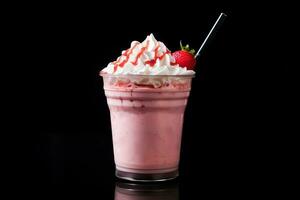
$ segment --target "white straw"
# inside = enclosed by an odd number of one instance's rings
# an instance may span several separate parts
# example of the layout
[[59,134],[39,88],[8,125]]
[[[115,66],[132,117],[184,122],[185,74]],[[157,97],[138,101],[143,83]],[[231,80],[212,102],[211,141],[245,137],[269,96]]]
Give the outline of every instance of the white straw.
[[220,27],[225,18],[226,17],[228,16],[224,13],[221,13],[218,18],[216,22],[214,24],[210,31],[206,37],[203,43],[202,44],[194,57],[195,59],[198,55],[199,56],[200,53],[203,48],[212,34],[213,33],[217,30],[218,27]]

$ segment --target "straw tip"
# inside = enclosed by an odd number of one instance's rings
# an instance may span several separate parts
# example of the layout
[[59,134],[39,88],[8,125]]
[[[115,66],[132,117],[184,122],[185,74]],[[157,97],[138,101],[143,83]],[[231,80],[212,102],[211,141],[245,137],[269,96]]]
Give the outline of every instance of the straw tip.
[[221,15],[225,17],[227,17],[227,14],[226,14],[222,12]]

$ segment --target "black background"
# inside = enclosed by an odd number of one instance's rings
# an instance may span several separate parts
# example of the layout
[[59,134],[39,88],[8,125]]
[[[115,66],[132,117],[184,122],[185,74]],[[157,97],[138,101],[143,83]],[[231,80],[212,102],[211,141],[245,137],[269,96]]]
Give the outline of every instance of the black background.
[[193,87],[185,115],[180,168],[180,191],[182,200],[197,195],[197,188],[201,188],[199,195],[241,191],[245,194],[263,190],[271,183],[276,182],[282,177],[277,173],[286,143],[282,136],[289,132],[286,125],[287,113],[290,109],[289,94],[290,81],[292,80],[291,71],[290,50],[285,44],[291,44],[292,36],[288,31],[294,14],[289,6],[280,4],[244,3],[204,1],[195,3],[190,1],[178,2],[153,1],[146,3],[116,2],[87,4],[78,3],[62,4],[35,4],[17,19],[23,34],[17,34],[22,43],[20,50],[24,52],[25,63],[21,72],[26,71],[29,90],[20,90],[26,98],[23,122],[29,133],[26,138],[30,147],[30,153],[24,153],[21,171],[25,177],[23,181],[45,189],[49,185],[63,186],[88,184],[96,186],[98,197],[107,197],[112,200],[115,181],[109,112],[103,90],[102,81],[98,74],[101,69],[119,56],[121,51],[128,48],[132,40],[143,41],[151,32],[172,51],[179,49],[179,39],[197,49],[220,13],[225,12],[228,16],[223,26],[198,60],[197,75],[193,81]]

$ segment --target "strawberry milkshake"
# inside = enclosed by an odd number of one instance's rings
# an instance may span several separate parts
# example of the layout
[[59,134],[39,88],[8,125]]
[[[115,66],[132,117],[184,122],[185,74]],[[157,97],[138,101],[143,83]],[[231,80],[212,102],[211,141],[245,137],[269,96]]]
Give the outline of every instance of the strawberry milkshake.
[[[151,33],[142,43],[135,41],[132,42],[130,48],[122,52],[122,55],[115,61],[110,63],[100,73],[104,81],[104,89],[110,111],[114,153],[114,158],[116,166],[116,176],[123,179],[138,181],[159,181],[172,179],[178,177],[178,169],[184,113],[191,87],[192,78],[195,73],[192,69],[196,63],[188,63],[184,66],[177,64],[179,63],[163,43],[156,40]],[[184,63],[188,59],[180,58],[177,53],[176,57]]]

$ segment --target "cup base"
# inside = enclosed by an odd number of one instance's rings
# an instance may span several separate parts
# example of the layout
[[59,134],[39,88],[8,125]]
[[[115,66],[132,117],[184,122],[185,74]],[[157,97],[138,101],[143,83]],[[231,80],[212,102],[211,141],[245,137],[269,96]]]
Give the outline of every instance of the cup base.
[[130,181],[139,182],[156,182],[172,180],[178,177],[179,174],[177,170],[171,172],[161,173],[154,173],[150,174],[140,173],[136,173],[120,171],[117,168],[115,174],[117,178],[126,180]]

